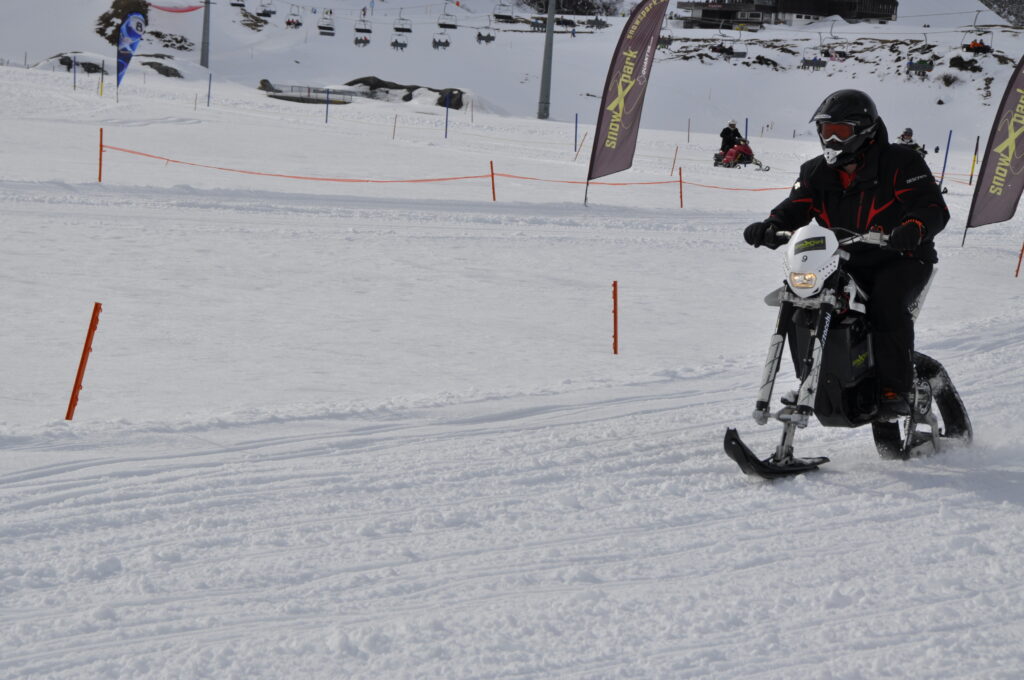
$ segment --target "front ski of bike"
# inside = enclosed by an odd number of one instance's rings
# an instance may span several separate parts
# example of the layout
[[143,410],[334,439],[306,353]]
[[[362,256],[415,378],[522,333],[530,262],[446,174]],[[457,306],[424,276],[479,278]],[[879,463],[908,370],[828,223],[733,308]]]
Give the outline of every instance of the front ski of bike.
[[734,428],[728,428],[725,435],[724,444],[725,453],[740,467],[741,471],[748,475],[769,479],[792,476],[819,469],[819,466],[830,461],[828,457],[798,458],[792,456],[791,450],[780,455],[778,450],[774,455],[761,459],[746,446]]

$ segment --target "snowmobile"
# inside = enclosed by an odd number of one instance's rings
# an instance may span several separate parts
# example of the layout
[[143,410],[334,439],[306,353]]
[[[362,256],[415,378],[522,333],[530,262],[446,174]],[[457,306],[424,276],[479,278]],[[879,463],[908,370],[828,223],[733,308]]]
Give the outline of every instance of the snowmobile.
[[763,171],[771,170],[769,166],[764,164],[751,154],[739,153],[735,161],[730,163],[725,161],[726,152],[718,151],[713,155],[713,162],[715,167],[720,167],[735,168],[745,165],[752,164],[756,170]]
[[[760,460],[743,442],[735,429],[727,429],[724,442],[725,453],[747,474],[771,479],[812,471],[830,460],[826,457],[800,458],[794,456],[795,431],[807,427],[813,414],[824,427],[858,427],[870,424],[877,450],[882,458],[903,459],[939,451],[950,442],[970,443],[974,432],[966,410],[948,373],[937,360],[916,351],[913,357],[915,377],[908,413],[897,413],[880,403],[880,391],[875,368],[872,329],[866,314],[867,295],[843,266],[850,254],[845,248],[858,242],[884,248],[889,238],[881,232],[855,233],[841,240],[834,231],[812,223],[793,232],[777,232],[776,239],[787,244],[784,259],[785,283],[765,298],[767,304],[780,307],[775,331],[771,339],[753,415],[756,424],[765,425],[773,418],[784,424],[779,444],[771,456]],[[799,389],[782,396],[782,408],[772,414],[769,404],[788,338],[800,380]],[[930,279],[909,310],[916,320],[930,284]]]

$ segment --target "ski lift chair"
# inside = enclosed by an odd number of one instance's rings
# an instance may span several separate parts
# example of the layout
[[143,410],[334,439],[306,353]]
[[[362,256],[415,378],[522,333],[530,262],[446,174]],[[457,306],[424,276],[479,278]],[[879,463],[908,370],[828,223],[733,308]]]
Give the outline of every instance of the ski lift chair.
[[301,20],[301,15],[298,7],[292,5],[285,23],[286,27],[295,29],[299,28],[304,24]]
[[492,14],[495,20],[496,21],[504,23],[515,23],[516,19],[514,15],[514,11],[512,5],[503,3],[499,3],[495,7]]
[[411,33],[413,29],[411,20],[401,17],[401,8],[399,11],[399,16],[394,23],[393,30],[396,33]]
[[[974,54],[984,54],[992,52],[992,31],[986,31],[972,32],[968,31],[963,35],[961,46],[961,50]],[[984,42],[987,36],[988,42]]]
[[819,49],[821,56],[827,59],[838,61],[843,61],[849,57],[849,46],[847,41],[834,34],[835,21],[833,21],[829,28],[829,35],[823,38],[819,32]]
[[808,47],[803,50],[799,68],[804,69],[818,70],[824,68],[828,62],[821,58],[819,48]]
[[360,19],[355,22],[354,31],[357,34],[372,34],[372,26],[369,21],[364,19]]
[[735,39],[729,46],[730,50],[725,54],[730,58],[745,58],[748,53],[745,43],[739,39]]
[[276,14],[276,10],[273,8],[273,4],[272,0],[261,0],[261,8],[257,15],[264,18],[269,18]]
[[659,34],[657,42],[657,47],[671,47],[672,42],[674,38],[673,34],[669,31],[663,28]]
[[234,7],[245,8],[245,0],[231,0],[230,2],[230,6]]
[[494,31],[491,27],[491,21],[489,17],[487,27],[479,29],[477,32],[476,39],[478,44],[489,44],[496,39],[496,35]]
[[449,13],[445,9],[439,17],[437,24],[440,29],[445,30],[449,29],[454,30],[458,28],[455,16]]
[[826,38],[819,48],[822,57],[828,59],[835,61],[845,61],[849,56],[849,50],[846,41],[835,39],[831,40]]
[[930,60],[921,59],[923,60],[910,60],[908,64],[907,69],[909,75],[917,75],[924,79],[929,72],[933,71],[934,67],[934,62]]
[[355,46],[360,47],[364,47],[370,45],[370,38],[364,35],[357,34],[354,38],[353,42]]
[[393,33],[391,42],[389,44],[395,51],[403,51],[408,45],[408,41],[405,35],[401,33]]
[[450,39],[447,33],[443,31],[435,33],[432,39],[432,47],[436,50],[450,48]]
[[317,24],[318,32],[322,35],[332,37],[335,35],[335,26],[333,18],[333,10],[329,9],[325,9]]

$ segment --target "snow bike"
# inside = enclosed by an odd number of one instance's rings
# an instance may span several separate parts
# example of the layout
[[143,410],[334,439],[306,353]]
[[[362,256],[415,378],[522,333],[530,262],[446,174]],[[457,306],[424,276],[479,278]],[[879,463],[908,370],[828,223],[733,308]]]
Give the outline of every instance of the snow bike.
[[761,171],[766,171],[771,170],[769,166],[764,164],[753,156],[746,154],[739,154],[734,162],[728,163],[724,160],[726,154],[720,151],[714,154],[713,161],[715,167],[722,167],[733,168],[750,164],[754,165],[755,169]]
[[[899,459],[936,452],[948,442],[970,443],[973,433],[968,414],[946,370],[938,361],[922,353],[914,352],[915,381],[909,413],[897,414],[880,404],[880,388],[876,376],[871,325],[866,315],[867,296],[843,266],[849,255],[844,246],[861,243],[884,247],[889,237],[879,232],[857,234],[840,240],[832,230],[812,224],[793,232],[779,232],[775,238],[787,241],[785,256],[785,285],[766,296],[766,304],[780,307],[776,329],[771,340],[753,416],[758,425],[766,425],[771,417],[783,423],[783,433],[773,455],[761,460],[743,443],[735,428],[726,429],[724,451],[745,473],[771,479],[811,471],[829,461],[829,457],[794,458],[795,430],[805,428],[813,414],[824,427],[858,427],[870,424],[878,453],[884,458]],[[770,409],[771,396],[788,337],[802,378],[799,389],[782,397],[782,408],[773,414]],[[910,308],[915,320],[928,290],[930,280]]]

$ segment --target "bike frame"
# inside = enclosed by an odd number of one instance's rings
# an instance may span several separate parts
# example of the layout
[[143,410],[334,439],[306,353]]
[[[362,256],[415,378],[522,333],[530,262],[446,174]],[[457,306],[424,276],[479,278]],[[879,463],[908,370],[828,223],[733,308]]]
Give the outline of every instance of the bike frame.
[[[784,424],[780,442],[771,458],[773,463],[784,464],[793,460],[793,442],[796,430],[807,427],[813,414],[820,376],[824,348],[838,302],[838,290],[835,283],[811,298],[801,298],[792,293],[786,284],[779,292],[780,307],[775,332],[771,338],[753,416],[758,425],[765,425],[772,416]],[[781,366],[784,348],[793,325],[794,310],[798,307],[815,310],[817,315],[810,340],[799,362],[803,376],[795,406],[784,408],[773,415],[770,410],[770,402],[776,379]],[[887,236],[880,232],[869,232],[840,240],[840,257],[845,260],[850,256],[841,246],[862,242],[881,246],[888,242]],[[851,307],[855,308],[856,282],[850,291]],[[789,240],[793,232],[779,232],[778,236]],[[863,305],[856,304],[860,311],[864,311]]]

